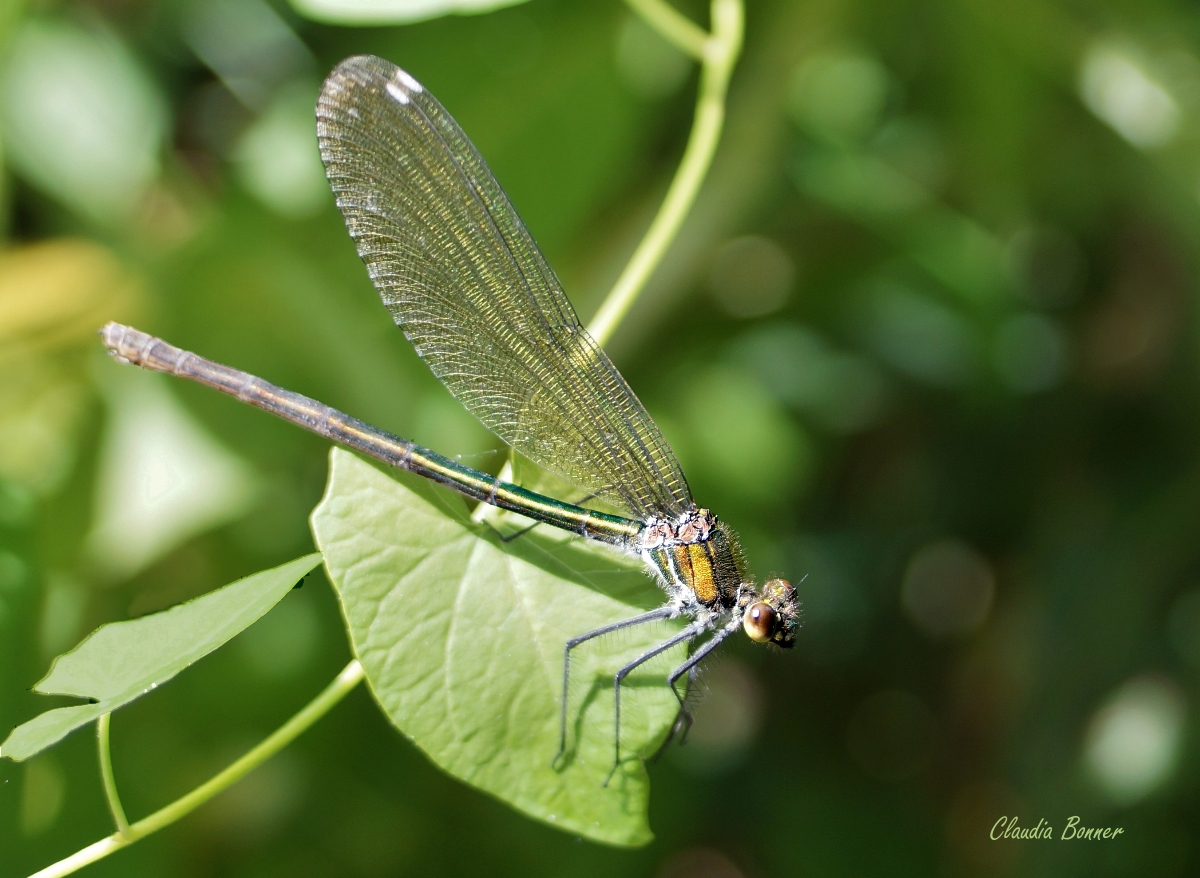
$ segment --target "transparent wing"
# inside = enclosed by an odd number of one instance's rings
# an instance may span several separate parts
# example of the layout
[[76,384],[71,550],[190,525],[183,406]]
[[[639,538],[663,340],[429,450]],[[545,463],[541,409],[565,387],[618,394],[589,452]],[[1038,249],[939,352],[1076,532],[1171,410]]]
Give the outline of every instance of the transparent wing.
[[456,398],[498,436],[539,465],[639,517],[678,514],[694,505],[683,473],[669,445],[614,365],[584,329],[554,274],[480,155],[445,109],[413,79],[391,63],[370,55],[345,59],[326,80],[317,105],[318,137],[326,171],[353,239],[386,306],[422,358]]

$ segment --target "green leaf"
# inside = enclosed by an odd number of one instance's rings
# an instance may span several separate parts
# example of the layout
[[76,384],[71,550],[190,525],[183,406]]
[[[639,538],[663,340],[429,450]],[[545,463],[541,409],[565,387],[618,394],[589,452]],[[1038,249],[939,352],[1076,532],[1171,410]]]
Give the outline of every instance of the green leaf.
[[675,717],[677,702],[664,684],[667,669],[682,660],[682,650],[674,650],[629,677],[622,691],[622,765],[607,788],[601,786],[613,760],[612,674],[625,662],[678,629],[675,623],[645,626],[591,641],[573,652],[567,757],[558,771],[550,765],[558,749],[563,647],[568,638],[660,605],[664,599],[636,560],[544,526],[505,544],[489,526],[471,523],[459,498],[408,475],[400,483],[349,454],[334,449],[327,492],[311,517],[314,534],[342,603],[353,645],[376,699],[393,723],[445,771],[556,827],[613,845],[640,845],[652,840],[647,821],[648,777],[638,754],[653,753]]
[[0,755],[16,761],[24,760],[56,743],[72,731],[132,701],[174,677],[178,672],[221,646],[263,616],[320,562],[321,555],[314,553],[245,578],[196,599],[155,614],[133,620],[102,625],[71,651],[56,658],[48,674],[34,688],[35,692],[92,699],[97,703],[52,709],[17,727],[0,748]]

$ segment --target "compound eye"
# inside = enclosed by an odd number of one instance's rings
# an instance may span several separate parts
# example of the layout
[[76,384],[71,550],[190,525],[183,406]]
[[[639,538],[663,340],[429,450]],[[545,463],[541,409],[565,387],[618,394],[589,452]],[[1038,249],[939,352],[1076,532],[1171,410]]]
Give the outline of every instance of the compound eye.
[[777,604],[791,602],[795,601],[795,590],[791,584],[785,580],[777,578],[766,581],[763,587],[762,593],[763,597],[769,600],[774,600]]
[[761,643],[770,641],[774,632],[777,618],[777,613],[770,605],[762,600],[751,605],[746,609],[743,619],[744,630],[751,640]]

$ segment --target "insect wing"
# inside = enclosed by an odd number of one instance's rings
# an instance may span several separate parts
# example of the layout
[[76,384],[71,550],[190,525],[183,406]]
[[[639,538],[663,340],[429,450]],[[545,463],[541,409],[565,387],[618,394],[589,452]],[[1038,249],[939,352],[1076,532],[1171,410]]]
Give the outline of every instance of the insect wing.
[[370,55],[345,59],[326,80],[317,105],[318,137],[326,172],[357,248],[383,301],[421,357],[457,399],[499,437],[539,465],[642,519],[652,514],[675,516],[693,506],[686,480],[670,446],[614,365],[582,326],[562,287],[481,156],[446,110],[409,75],[391,63]]

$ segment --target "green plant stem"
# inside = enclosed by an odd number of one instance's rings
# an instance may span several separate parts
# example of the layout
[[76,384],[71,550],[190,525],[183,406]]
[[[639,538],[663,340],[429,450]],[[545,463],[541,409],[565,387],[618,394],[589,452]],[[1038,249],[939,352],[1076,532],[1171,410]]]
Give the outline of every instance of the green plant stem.
[[105,796],[119,836],[126,838],[131,830],[116,788],[112,765],[109,738],[109,731],[111,714],[105,713],[97,720],[97,738],[99,763]]
[[705,45],[709,37],[708,33],[663,0],[626,0],[627,4],[653,28],[682,51],[699,61],[704,59]]
[[322,717],[363,679],[364,673],[359,661],[353,660],[326,689],[282,726],[250,751],[205,783],[170,804],[126,828],[124,832],[119,831],[36,873],[30,878],[53,878],[70,874],[178,820],[233,784],[282,749]]
[[[724,124],[725,103],[730,75],[740,53],[743,34],[743,9],[741,0],[713,0],[711,10],[713,33],[705,36],[697,57],[701,59],[701,76],[692,130],[680,164],[657,214],[636,250],[589,326],[589,331],[599,344],[604,345],[633,304],[679,230],[709,169]],[[659,0],[627,0],[630,6],[642,15],[649,24],[677,45],[688,31],[678,25],[680,19],[703,34],[699,28]]]

